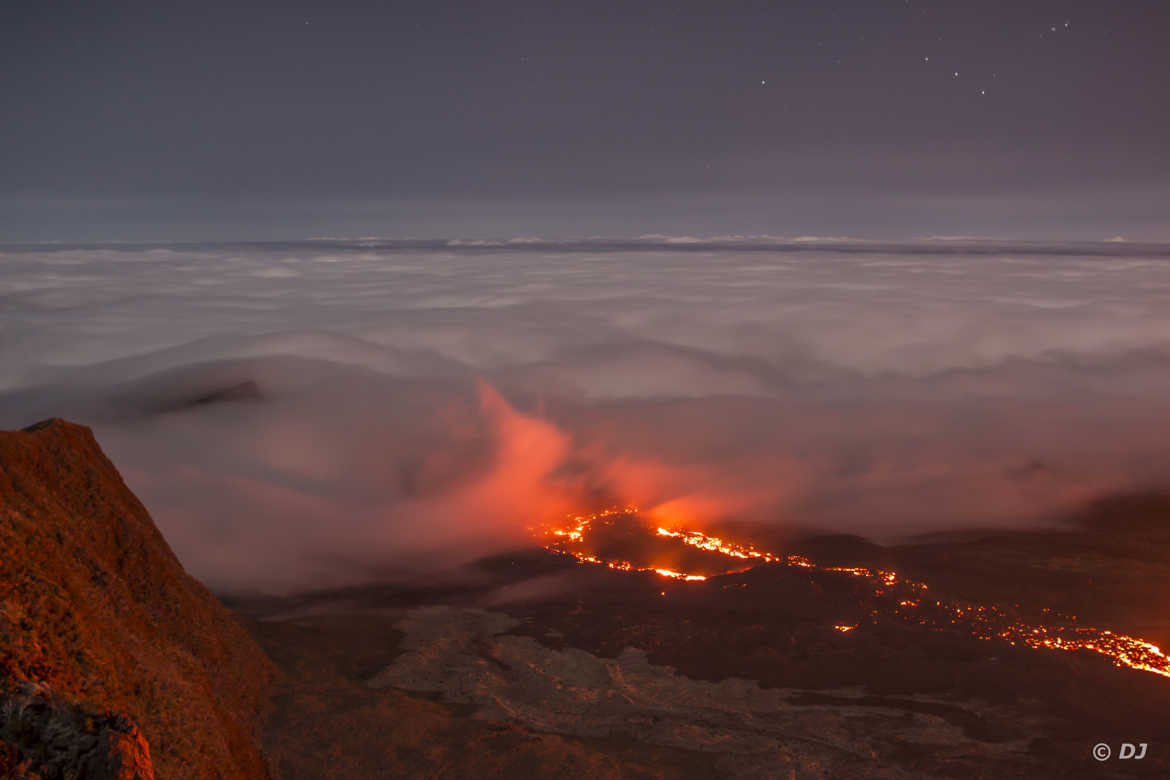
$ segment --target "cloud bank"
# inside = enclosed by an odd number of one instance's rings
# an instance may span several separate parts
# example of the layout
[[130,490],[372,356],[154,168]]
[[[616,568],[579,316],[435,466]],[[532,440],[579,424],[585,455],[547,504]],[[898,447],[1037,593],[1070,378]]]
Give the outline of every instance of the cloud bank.
[[859,533],[880,539],[959,527],[1038,523],[1106,491],[1166,485],[1170,475],[1170,249],[1132,244],[1016,245],[972,239],[892,245],[730,237],[707,239],[650,235],[631,241],[457,243],[329,240],[280,245],[115,247],[10,247],[0,252],[0,385],[0,424],[16,428],[52,413],[90,424],[192,573],[221,589],[327,587],[431,570],[527,543],[530,526],[607,502],[635,502],[667,521],[701,524],[736,519]]

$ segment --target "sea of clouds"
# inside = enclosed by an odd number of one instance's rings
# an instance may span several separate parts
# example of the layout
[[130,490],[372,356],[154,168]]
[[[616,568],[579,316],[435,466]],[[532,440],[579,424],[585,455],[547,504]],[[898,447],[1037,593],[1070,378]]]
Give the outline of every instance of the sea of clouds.
[[880,540],[947,529],[1044,523],[1098,495],[1170,483],[1170,247],[1121,244],[1013,244],[967,239],[888,245],[838,239],[649,236],[628,241],[405,241],[327,239],[287,245],[0,246],[0,425],[13,429],[55,414],[89,425],[191,572],[215,588],[279,590],[343,585],[445,566],[528,543],[530,528],[548,519],[610,503],[634,503],[666,521],[695,525],[740,519],[863,534]]

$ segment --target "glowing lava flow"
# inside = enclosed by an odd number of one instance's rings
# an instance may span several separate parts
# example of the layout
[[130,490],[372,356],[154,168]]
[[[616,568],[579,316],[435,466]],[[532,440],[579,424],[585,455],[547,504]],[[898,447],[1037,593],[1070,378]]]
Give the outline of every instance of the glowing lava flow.
[[[1064,651],[1088,650],[1109,657],[1115,665],[1152,673],[1170,678],[1170,658],[1156,645],[1134,637],[1075,624],[1075,617],[1048,612],[1066,623],[1047,626],[1031,624],[1015,619],[997,607],[921,598],[928,589],[926,584],[905,579],[893,571],[858,567],[821,566],[800,555],[781,556],[694,531],[674,530],[658,527],[655,534],[732,559],[784,565],[861,578],[873,584],[875,596],[896,598],[893,613],[900,618],[933,628],[966,627],[977,639],[1006,641],[1010,644]],[[548,529],[550,551],[571,556],[581,563],[600,565],[616,570],[652,573],[678,581],[706,581],[707,575],[639,565],[624,560],[606,560],[572,548],[583,543],[593,524],[617,517],[638,515],[637,507],[625,507],[572,518],[571,525]],[[843,634],[857,629],[856,625],[838,624],[833,628]],[[870,615],[876,623],[878,613],[875,609]]]
[[573,544],[583,542],[591,522],[615,516],[632,515],[637,514],[637,508],[627,507],[623,509],[609,509],[587,516],[579,516],[572,518],[575,525],[569,528],[553,528],[548,533],[558,540],[546,547],[555,552],[572,555],[580,562],[607,566],[609,568],[625,571],[652,572],[667,578],[685,581],[704,581],[708,579],[705,575],[683,573],[663,568],[637,566],[630,562],[619,560],[601,560],[595,556],[565,549],[565,544],[561,539]]

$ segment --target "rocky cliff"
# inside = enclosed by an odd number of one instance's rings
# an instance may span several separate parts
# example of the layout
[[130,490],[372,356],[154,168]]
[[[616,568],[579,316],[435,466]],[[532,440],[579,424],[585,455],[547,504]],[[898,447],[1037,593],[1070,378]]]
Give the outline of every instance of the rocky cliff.
[[264,778],[268,774],[256,741],[256,726],[275,669],[234,618],[203,586],[187,575],[147,513],[99,447],[89,428],[51,419],[20,432],[0,433],[0,775],[21,777],[202,778]]

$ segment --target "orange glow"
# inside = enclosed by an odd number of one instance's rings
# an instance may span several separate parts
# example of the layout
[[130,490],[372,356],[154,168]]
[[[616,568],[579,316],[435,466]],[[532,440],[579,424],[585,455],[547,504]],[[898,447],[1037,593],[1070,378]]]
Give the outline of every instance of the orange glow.
[[[998,640],[1033,648],[1066,651],[1087,650],[1106,656],[1117,666],[1153,673],[1170,678],[1170,659],[1158,646],[1144,640],[1105,630],[1077,625],[1075,616],[1062,615],[1047,609],[1042,611],[1057,621],[1050,625],[1033,625],[1013,618],[997,606],[938,600],[924,604],[915,596],[929,589],[926,584],[905,579],[896,572],[858,567],[821,566],[800,555],[778,555],[695,531],[660,527],[655,528],[656,535],[702,550],[719,554],[729,559],[777,564],[849,576],[869,581],[876,596],[895,595],[898,607],[890,610],[900,618],[937,629],[966,629],[976,638],[989,641]],[[584,542],[595,522],[623,516],[632,517],[638,514],[637,507],[627,506],[569,518],[566,525],[546,529],[547,550],[574,557],[579,563],[605,566],[616,570],[653,573],[663,577],[684,582],[701,582],[709,579],[707,575],[637,564],[622,560],[604,560],[575,548]],[[837,624],[832,627],[843,634],[855,630],[857,625]]]
[[702,575],[686,574],[662,568],[656,568],[652,570],[661,576],[688,581],[704,581],[708,578]]

